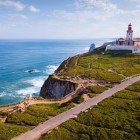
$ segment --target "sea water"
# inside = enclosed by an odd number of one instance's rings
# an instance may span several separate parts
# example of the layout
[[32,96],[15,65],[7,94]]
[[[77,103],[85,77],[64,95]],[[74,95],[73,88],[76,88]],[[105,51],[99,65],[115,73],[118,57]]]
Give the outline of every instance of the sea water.
[[[98,46],[111,39],[91,39],[89,40],[0,40],[0,105],[4,105],[16,103],[20,101],[24,98],[30,95],[37,96],[39,95],[40,89],[46,79],[47,79],[48,75],[53,73],[61,63],[63,61],[69,57],[73,56],[77,54],[83,53],[88,51],[90,46],[93,42]],[[28,71],[33,69],[35,70],[33,73],[29,73]]]

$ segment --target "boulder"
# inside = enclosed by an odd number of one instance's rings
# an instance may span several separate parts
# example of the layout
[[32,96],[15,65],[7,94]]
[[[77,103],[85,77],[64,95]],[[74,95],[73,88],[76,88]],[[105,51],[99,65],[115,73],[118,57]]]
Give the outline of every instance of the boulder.
[[94,43],[90,45],[90,47],[89,52],[93,52],[95,48],[95,44]]

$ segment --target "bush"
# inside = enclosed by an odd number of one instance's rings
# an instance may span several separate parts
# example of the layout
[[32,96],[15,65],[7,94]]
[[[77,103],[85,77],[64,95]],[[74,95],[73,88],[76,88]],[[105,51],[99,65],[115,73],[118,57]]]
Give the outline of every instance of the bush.
[[67,110],[73,107],[73,105],[71,104],[67,104],[67,106],[61,106],[58,104],[49,104],[51,105],[43,104],[38,104],[36,105],[32,105],[28,107],[27,108],[24,113],[17,112],[13,113],[7,117],[6,122],[9,123],[20,124],[24,125],[24,124],[28,125],[35,126],[42,122],[46,120],[51,116],[56,116],[58,114],[62,113],[62,112]]
[[23,126],[19,126],[10,124],[6,124],[0,123],[0,140],[11,140],[12,138],[17,136],[20,135],[20,134],[25,132],[28,131],[28,128]]
[[13,113],[11,115],[7,117],[6,122],[9,123],[13,123],[15,124],[26,125],[24,124],[33,126],[37,125],[42,122],[46,120],[45,119],[41,117],[36,117],[26,113],[22,113],[17,112]]
[[132,91],[140,93],[140,82],[136,82],[136,83],[132,85],[125,89]]
[[125,90],[123,91],[118,92],[115,96],[115,98],[129,99],[132,100],[140,100],[140,93],[131,91],[129,90]]
[[91,86],[87,87],[87,88],[90,92],[95,94],[99,94],[103,92],[108,89],[107,87],[99,86]]
[[[76,118],[72,120],[70,120],[62,124],[58,129],[51,132],[50,134],[42,136],[41,140],[55,140],[55,139],[59,140],[66,139],[64,140],[69,140],[74,139],[72,140],[84,139],[111,140],[138,140],[140,135],[140,116],[139,118],[140,106],[139,93],[131,91],[125,90],[120,92],[119,92],[113,97],[105,100],[100,103],[95,107],[81,114]],[[129,87],[127,88],[136,90],[138,86],[135,84]],[[95,93],[99,93],[94,90],[93,90]]]
[[84,99],[82,95],[78,95],[78,96],[72,99],[71,102],[74,103],[79,104],[85,101],[84,100]]
[[[110,53],[105,53],[103,56],[100,52],[99,54],[91,53],[83,55],[79,55],[78,60],[76,56],[71,58],[67,61],[63,62],[63,68],[62,66],[56,71],[60,74],[64,76],[70,76],[75,77],[73,76],[78,76],[86,78],[93,78],[97,80],[102,80],[106,82],[117,83],[119,83],[125,78],[124,76],[134,76],[132,75],[140,74],[140,67],[139,65],[140,55],[129,55],[125,52],[122,53],[118,52],[112,52]],[[102,51],[102,47],[100,51],[100,49],[98,50],[99,52]],[[123,76],[120,74],[125,75]],[[66,68],[65,66],[66,64]]]

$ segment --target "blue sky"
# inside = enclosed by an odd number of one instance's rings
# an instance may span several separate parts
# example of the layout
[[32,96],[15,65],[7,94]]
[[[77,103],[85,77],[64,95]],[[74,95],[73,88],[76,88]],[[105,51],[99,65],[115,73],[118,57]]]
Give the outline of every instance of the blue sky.
[[127,25],[131,22],[133,25],[134,32],[134,36],[140,36],[140,0],[0,0],[0,39],[7,38],[11,38],[30,39],[34,38],[43,39],[74,39],[100,38],[117,37],[121,37],[125,36],[126,28],[127,30]]

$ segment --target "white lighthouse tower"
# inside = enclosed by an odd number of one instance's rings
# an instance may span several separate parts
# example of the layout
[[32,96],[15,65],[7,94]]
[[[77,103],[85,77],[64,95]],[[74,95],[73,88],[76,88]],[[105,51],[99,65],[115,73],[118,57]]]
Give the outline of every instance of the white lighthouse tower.
[[128,46],[133,45],[133,32],[131,22],[128,26],[128,28],[126,36],[126,45],[130,45]]

